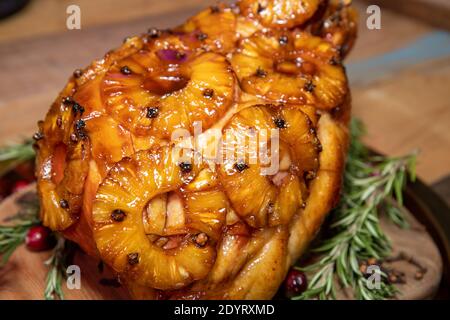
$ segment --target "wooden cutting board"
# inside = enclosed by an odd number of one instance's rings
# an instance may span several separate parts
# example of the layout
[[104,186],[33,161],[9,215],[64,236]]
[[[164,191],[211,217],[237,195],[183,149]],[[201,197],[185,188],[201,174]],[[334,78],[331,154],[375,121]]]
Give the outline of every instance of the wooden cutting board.
[[[438,288],[442,273],[442,260],[438,249],[424,227],[409,213],[405,212],[411,227],[403,230],[386,221],[382,221],[383,228],[393,243],[393,257],[401,253],[406,258],[392,263],[390,266],[404,273],[406,282],[398,285],[400,292],[398,299],[420,299],[431,298]],[[51,252],[34,253],[21,246],[12,256],[7,265],[0,270],[0,299],[42,299],[45,288],[45,279],[48,269],[44,263],[48,258]],[[65,299],[130,299],[126,289],[102,285],[102,279],[113,279],[113,273],[104,266],[102,273],[98,267],[99,261],[88,256],[79,250],[77,250],[72,264],[79,266],[81,271],[81,290],[70,290],[63,284]],[[35,184],[12,195],[0,204],[0,221],[16,213],[18,208],[16,204],[16,199],[28,192],[35,192]],[[415,275],[418,270],[418,265],[407,261],[412,257],[426,272],[422,279],[416,279]],[[337,294],[342,299],[349,298],[346,292],[342,291]]]

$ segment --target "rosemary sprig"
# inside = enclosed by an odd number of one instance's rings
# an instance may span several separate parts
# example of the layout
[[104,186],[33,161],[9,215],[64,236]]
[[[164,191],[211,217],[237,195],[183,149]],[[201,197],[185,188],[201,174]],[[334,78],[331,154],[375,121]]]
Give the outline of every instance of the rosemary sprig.
[[46,284],[44,294],[44,298],[47,300],[53,300],[57,299],[62,300],[64,299],[64,294],[62,288],[62,284],[66,276],[66,269],[69,263],[68,262],[72,249],[70,243],[63,238],[59,236],[57,244],[53,250],[52,255],[45,263],[49,268],[46,279]]
[[22,143],[8,145],[0,148],[0,177],[2,176],[14,168],[19,164],[28,160],[35,158],[35,153],[33,149],[33,140],[26,140]]
[[2,258],[0,262],[0,267],[5,265],[16,248],[23,243],[30,227],[39,224],[37,199],[35,196],[31,198],[26,194],[17,200],[20,207],[18,213],[4,220],[12,224],[4,225],[0,225],[0,255]]
[[332,221],[329,228],[331,236],[322,239],[318,246],[311,250],[320,256],[317,262],[300,269],[309,273],[314,273],[306,291],[293,299],[334,299],[336,295],[336,279],[340,286],[351,289],[356,299],[384,299],[392,297],[396,291],[395,287],[387,281],[386,274],[382,273],[382,280],[379,289],[369,289],[367,277],[360,269],[360,262],[371,258],[382,259],[387,257],[391,251],[391,243],[380,227],[379,216],[381,209],[385,212],[390,219],[401,227],[407,226],[400,209],[403,204],[402,192],[409,174],[410,179],[415,180],[415,166],[416,154],[394,158],[371,156],[361,140],[365,130],[361,122],[353,120],[351,127],[351,143],[344,176],[344,185],[340,203],[332,214]]

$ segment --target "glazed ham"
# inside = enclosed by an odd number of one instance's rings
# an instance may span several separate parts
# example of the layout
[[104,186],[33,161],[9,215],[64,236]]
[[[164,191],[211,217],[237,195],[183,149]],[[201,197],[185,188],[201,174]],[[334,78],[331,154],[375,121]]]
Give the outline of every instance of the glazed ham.
[[317,233],[325,217],[338,200],[348,140],[347,128],[350,115],[350,95],[343,62],[356,37],[356,16],[349,2],[317,0],[242,0],[231,6],[223,4],[206,9],[172,30],[151,29],[145,34],[129,38],[119,47],[72,76],[39,126],[37,173],[43,223],[78,244],[91,256],[100,258],[113,269],[135,298],[169,299],[269,299],[275,294],[288,269],[300,256]]

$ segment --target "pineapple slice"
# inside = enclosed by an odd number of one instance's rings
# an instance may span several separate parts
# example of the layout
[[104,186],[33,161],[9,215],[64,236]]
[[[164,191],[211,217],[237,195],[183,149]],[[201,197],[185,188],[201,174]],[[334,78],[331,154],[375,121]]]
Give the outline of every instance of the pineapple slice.
[[257,1],[253,0],[239,0],[239,6],[242,13],[247,16],[258,19],[265,27],[274,28],[290,28],[301,25],[313,16],[320,4],[321,0],[261,0]]
[[[84,131],[85,123],[80,117],[82,112],[78,105],[71,100],[60,95],[53,105],[44,122],[40,122],[39,139],[35,145],[39,149],[36,165],[37,188],[41,198],[41,218],[44,225],[59,231],[65,230],[77,221],[81,208],[85,181],[89,170],[90,148],[90,143]],[[63,93],[71,92],[71,87],[67,86]]]
[[198,14],[187,20],[188,21],[175,31],[178,31],[184,32],[195,38],[200,42],[197,46],[201,47],[203,50],[226,54],[235,48],[235,46],[237,39],[237,18],[230,8],[226,8],[224,4],[220,4],[202,11]]
[[151,135],[164,139],[169,139],[174,130],[182,128],[192,131],[194,122],[200,121],[204,129],[209,127],[222,117],[232,103],[235,84],[233,73],[226,59],[221,55],[213,53],[198,54],[190,48],[182,41],[182,37],[169,36],[163,36],[148,44],[147,48],[129,56],[119,61],[109,69],[104,78],[101,88],[102,96],[105,102],[106,111],[123,126],[137,135]]
[[342,59],[349,53],[353,46],[357,37],[358,21],[357,11],[351,6],[352,2],[351,0],[341,1],[343,0],[331,0],[325,11],[324,15],[317,21],[314,21],[309,28],[312,33],[323,38],[331,43],[339,50]]
[[[229,199],[233,210],[251,226],[257,228],[267,226],[275,226],[289,223],[293,215],[302,207],[307,196],[306,191],[306,182],[314,177],[319,165],[318,160],[320,149],[320,144],[315,132],[316,115],[312,115],[312,120],[307,114],[313,112],[309,106],[294,106],[256,105],[244,109],[233,116],[224,128],[223,151],[225,161],[219,168],[220,180]],[[277,172],[262,171],[263,168],[280,165]],[[272,148],[271,144],[275,142],[275,134],[279,135],[279,149]],[[261,153],[268,155],[270,162],[265,161]],[[267,141],[267,147],[263,138],[262,133],[266,133]],[[259,137],[255,140],[255,132]]]
[[[216,186],[198,189],[189,183],[195,180],[201,170],[201,166],[191,161],[192,157],[180,157],[180,151],[173,147],[156,147],[149,150],[138,152],[129,158],[125,158],[112,168],[107,177],[99,187],[93,207],[94,237],[102,259],[123,277],[144,286],[165,290],[181,288],[196,280],[206,277],[215,260],[215,247],[213,239],[218,239],[217,235],[225,216],[227,204],[226,198]],[[165,227],[160,227],[167,224],[170,202],[170,192],[181,192],[183,199],[183,208],[186,212],[185,233],[166,237],[149,237],[146,233],[144,221],[147,217],[147,224],[158,223],[157,232],[164,232]],[[166,218],[151,219],[158,214],[146,217],[147,206],[154,199],[158,199],[159,203],[150,204],[155,213],[167,208]],[[166,199],[161,195],[169,193]]]
[[245,92],[262,97],[275,102],[285,102],[315,105],[319,108],[330,110],[342,104],[348,91],[347,81],[343,67],[339,63],[339,52],[330,44],[320,38],[312,36],[307,33],[282,31],[276,32],[256,33],[251,37],[243,40],[239,48],[232,58],[232,64]]

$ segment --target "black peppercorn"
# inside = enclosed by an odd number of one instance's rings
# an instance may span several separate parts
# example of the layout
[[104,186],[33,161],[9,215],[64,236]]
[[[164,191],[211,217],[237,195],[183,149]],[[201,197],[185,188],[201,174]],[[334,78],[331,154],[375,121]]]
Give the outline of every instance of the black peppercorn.
[[160,36],[161,32],[161,31],[155,28],[152,28],[148,30],[148,35],[152,38],[158,38]]
[[265,10],[265,6],[264,8],[259,2],[257,8],[257,13],[259,14],[263,11]]
[[311,80],[310,80],[306,82],[304,86],[304,90],[311,93],[312,92],[313,92],[316,86],[315,86]]
[[211,99],[214,95],[214,90],[212,89],[208,89],[210,88],[206,89],[203,92],[203,96],[206,98]]
[[237,171],[242,172],[246,169],[250,167],[244,162],[240,161],[241,162],[237,162],[234,166]]
[[340,62],[338,58],[336,57],[332,57],[329,62],[329,64],[335,66],[340,64]]
[[196,34],[198,35],[196,36],[199,41],[203,41],[207,39],[208,37],[208,35],[204,33],[198,33],[200,34]]
[[74,102],[72,106],[72,109],[75,114],[78,113],[80,113],[81,116],[83,114],[85,110],[84,107],[79,104],[75,102]]
[[131,253],[127,255],[127,260],[129,265],[134,265],[138,264],[140,259],[139,254],[139,253],[134,252],[136,253]]
[[63,104],[67,106],[71,106],[74,102],[73,98],[68,96],[66,97],[62,100]]
[[275,120],[274,118],[274,123],[278,128],[282,129],[287,127],[286,125],[286,121],[284,119],[280,118],[276,118]]
[[288,37],[286,36],[281,36],[279,39],[279,44],[284,46],[285,45],[289,44],[288,43]]
[[256,71],[256,76],[262,78],[266,77],[267,76],[267,72],[263,69],[261,67],[257,67],[259,68]]
[[83,130],[84,129],[86,125],[85,121],[84,121],[80,119],[78,121],[77,119],[75,126],[77,131]]
[[316,176],[316,172],[314,171],[308,171],[304,173],[304,176],[305,180],[309,181],[314,179]]
[[66,209],[68,209],[69,208],[69,204],[67,200],[63,199],[62,198],[59,202],[61,208]]
[[121,222],[125,219],[126,215],[126,214],[123,210],[119,209],[116,209],[112,211],[111,215],[111,219],[112,219],[117,222]]
[[159,109],[156,107],[147,107],[147,111],[146,116],[148,118],[155,118],[157,117],[159,113]]
[[192,171],[192,164],[188,162],[181,162],[179,165],[180,168],[183,173],[187,173]]
[[128,66],[123,66],[122,68],[121,66],[120,72],[125,75],[129,75],[133,72],[132,71]]
[[82,76],[83,72],[81,69],[76,69],[73,73],[74,78],[80,78]]
[[44,137],[43,133],[39,132],[37,132],[33,135],[33,139],[36,141],[40,140]]

